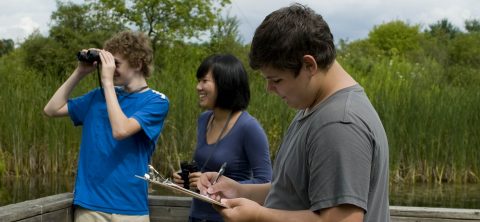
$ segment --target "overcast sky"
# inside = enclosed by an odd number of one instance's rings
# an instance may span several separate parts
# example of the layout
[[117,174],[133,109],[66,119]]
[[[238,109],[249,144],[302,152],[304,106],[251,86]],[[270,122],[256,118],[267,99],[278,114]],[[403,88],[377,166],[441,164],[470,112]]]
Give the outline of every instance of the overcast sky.
[[[315,0],[298,0],[297,2],[308,5],[324,17],[329,24],[336,40],[340,39],[351,40],[366,38],[373,26],[394,20],[402,20],[414,24],[420,24],[424,28],[440,19],[445,18],[463,30],[465,19],[480,19],[480,0],[360,0],[337,0],[333,1]],[[0,39],[12,39],[16,42],[20,42],[34,30],[38,29],[44,34],[48,33],[50,15],[56,8],[55,0],[0,0]],[[295,2],[290,0],[232,0],[232,4],[225,9],[229,14],[237,17],[240,22],[239,30],[244,42],[250,42],[254,31],[268,13]],[[73,2],[84,2],[81,0],[74,0]]]

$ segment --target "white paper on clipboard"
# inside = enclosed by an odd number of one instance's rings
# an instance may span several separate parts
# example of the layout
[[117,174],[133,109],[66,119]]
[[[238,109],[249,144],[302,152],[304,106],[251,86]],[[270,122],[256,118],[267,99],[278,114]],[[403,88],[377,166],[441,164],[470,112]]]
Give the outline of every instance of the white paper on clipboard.
[[227,208],[227,206],[220,202],[203,195],[200,194],[184,188],[176,184],[169,181],[163,182],[158,181],[154,180],[144,177],[136,175],[134,175],[138,178],[145,180],[149,182],[160,186],[168,189],[182,193],[197,199],[213,204],[226,208]]

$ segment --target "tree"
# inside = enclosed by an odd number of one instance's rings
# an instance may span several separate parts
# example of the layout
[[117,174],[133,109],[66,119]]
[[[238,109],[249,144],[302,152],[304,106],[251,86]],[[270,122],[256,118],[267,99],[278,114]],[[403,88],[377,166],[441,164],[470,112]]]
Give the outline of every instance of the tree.
[[374,27],[372,31],[370,31],[368,41],[378,48],[384,51],[388,55],[392,55],[396,54],[403,55],[420,49],[420,43],[419,45],[420,35],[419,26],[417,25],[410,26],[402,21],[394,21],[387,23]]
[[63,61],[58,61],[58,52],[62,50],[59,46],[53,39],[42,36],[38,30],[37,30],[30,34],[19,48],[25,53],[22,53],[23,57],[22,59],[25,67],[32,68],[39,71],[44,74],[48,72],[60,73],[62,68],[67,64],[63,64]]
[[449,38],[450,39],[454,38],[456,35],[460,33],[460,29],[448,21],[449,20],[445,18],[433,24],[429,25],[429,29],[428,32],[433,36],[438,36],[440,37],[445,36]]
[[210,35],[211,39],[209,45],[210,50],[214,53],[222,52],[225,53],[230,53],[234,54],[239,51],[243,50],[243,46],[242,41],[239,34],[238,27],[239,22],[237,17],[227,16],[218,20],[215,26],[210,29]]
[[49,37],[54,39],[60,44],[67,48],[77,50],[82,48],[78,47],[101,47],[104,41],[116,33],[126,28],[120,21],[119,21],[101,14],[91,12],[91,8],[87,5],[82,5],[71,3],[64,3],[58,2],[58,9],[52,13],[51,18],[52,24],[50,28]]
[[9,53],[9,52],[13,51],[14,47],[14,41],[11,39],[4,39],[0,40],[0,57],[4,55]]
[[466,20],[465,23],[465,28],[469,33],[476,32],[480,32],[480,20],[474,19],[470,20]]
[[98,14],[92,14],[88,5],[75,4],[70,2],[67,3],[57,2],[57,10],[52,13],[50,29],[48,37],[44,37],[39,33],[34,33],[28,37],[21,47],[25,51],[24,64],[40,71],[43,73],[48,69],[49,73],[54,73],[59,76],[61,76],[71,72],[76,63],[75,55],[80,49],[97,48],[102,48],[103,42],[117,32],[125,28],[120,22]]
[[480,67],[480,32],[472,32],[470,33],[462,33],[458,35],[452,40],[448,46],[448,55],[449,65],[445,67],[445,79],[448,83],[452,85],[468,87],[469,86],[477,86],[480,81],[480,77],[479,73]]
[[230,3],[230,0],[119,0],[101,0],[97,1],[90,1],[89,5],[95,14],[101,14],[115,19],[130,27],[134,27],[142,31],[146,32],[153,42],[154,50],[159,46],[167,45],[170,42],[177,40],[181,41],[190,38],[195,38],[214,25],[217,18],[221,10],[225,5]]
[[369,75],[376,64],[379,60],[383,56],[385,52],[377,47],[371,42],[367,39],[362,39],[347,43],[345,40],[341,41],[337,53],[337,59],[346,67],[350,70],[348,71],[354,73],[358,76],[363,75]]
[[480,33],[465,33],[458,36],[452,40],[449,46],[449,58],[453,64],[457,64],[459,65],[472,67],[480,70]]

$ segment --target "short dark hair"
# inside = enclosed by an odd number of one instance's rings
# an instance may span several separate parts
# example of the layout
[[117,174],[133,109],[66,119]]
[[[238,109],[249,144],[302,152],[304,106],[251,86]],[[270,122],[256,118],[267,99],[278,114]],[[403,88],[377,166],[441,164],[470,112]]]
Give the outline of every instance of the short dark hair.
[[205,58],[199,67],[198,67],[196,75],[197,79],[201,79],[211,70],[217,90],[217,98],[215,102],[215,107],[236,111],[247,109],[250,99],[250,92],[247,72],[246,71],[241,61],[234,56],[229,54],[215,54]]
[[327,71],[335,59],[336,53],[333,36],[328,25],[324,20],[321,15],[317,14],[310,8],[297,3],[288,7],[282,8],[268,15],[256,30],[251,45],[251,49],[249,54],[250,66],[254,69],[258,69],[265,66],[269,66],[285,70],[293,70],[296,77],[302,67],[304,55],[310,55],[314,57],[319,68]]

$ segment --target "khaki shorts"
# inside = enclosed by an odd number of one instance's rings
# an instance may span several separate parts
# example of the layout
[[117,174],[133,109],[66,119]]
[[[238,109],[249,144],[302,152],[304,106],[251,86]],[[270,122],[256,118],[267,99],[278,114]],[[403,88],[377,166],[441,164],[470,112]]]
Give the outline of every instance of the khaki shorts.
[[74,222],[149,222],[149,216],[147,215],[129,215],[113,214],[95,211],[90,210],[80,207],[76,206],[78,207],[75,207],[74,216]]

